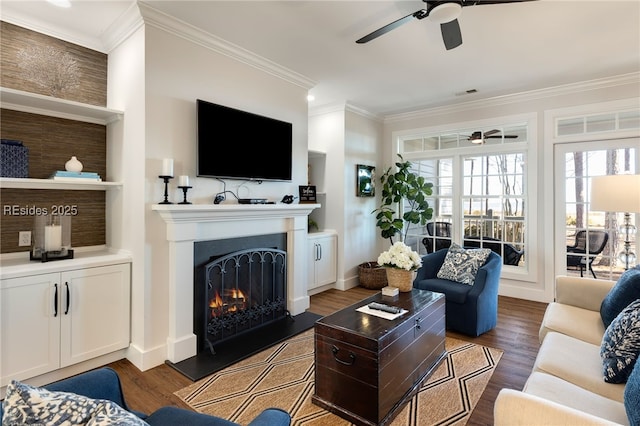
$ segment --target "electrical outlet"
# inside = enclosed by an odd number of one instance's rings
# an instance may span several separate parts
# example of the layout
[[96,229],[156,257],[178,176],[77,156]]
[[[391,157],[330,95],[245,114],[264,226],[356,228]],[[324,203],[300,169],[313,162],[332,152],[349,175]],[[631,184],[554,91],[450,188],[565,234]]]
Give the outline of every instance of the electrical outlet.
[[19,246],[30,246],[31,244],[31,231],[19,231]]

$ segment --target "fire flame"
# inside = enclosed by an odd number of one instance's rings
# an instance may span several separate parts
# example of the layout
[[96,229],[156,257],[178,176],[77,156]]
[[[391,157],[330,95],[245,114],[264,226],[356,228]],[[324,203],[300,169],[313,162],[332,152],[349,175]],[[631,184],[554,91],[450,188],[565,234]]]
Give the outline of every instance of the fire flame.
[[211,316],[214,317],[224,314],[237,311],[245,308],[246,298],[243,292],[238,289],[232,289],[227,291],[227,297],[223,299],[217,290],[215,294],[209,302],[209,306],[211,309]]

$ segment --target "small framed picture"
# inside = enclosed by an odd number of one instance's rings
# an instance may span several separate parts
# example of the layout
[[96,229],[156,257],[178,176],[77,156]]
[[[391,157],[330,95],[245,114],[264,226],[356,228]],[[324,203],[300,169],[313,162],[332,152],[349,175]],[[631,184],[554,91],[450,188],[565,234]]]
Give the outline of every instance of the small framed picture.
[[356,195],[359,197],[371,197],[375,196],[375,166],[360,165],[356,165]]
[[314,203],[317,201],[316,194],[316,186],[306,185],[308,186],[299,186],[299,197],[300,203]]

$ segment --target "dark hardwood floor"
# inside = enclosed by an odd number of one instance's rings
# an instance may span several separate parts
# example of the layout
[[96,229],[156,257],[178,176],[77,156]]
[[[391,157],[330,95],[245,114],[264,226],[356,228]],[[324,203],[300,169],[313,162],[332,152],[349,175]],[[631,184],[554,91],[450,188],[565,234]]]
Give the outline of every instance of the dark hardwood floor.
[[[474,338],[448,331],[446,335],[490,347],[502,349],[504,353],[495,371],[467,425],[493,425],[493,405],[498,392],[503,388],[521,389],[530,373],[539,348],[538,337],[538,330],[547,304],[500,296],[499,300],[498,325],[495,329],[479,337]],[[118,371],[121,378],[123,389],[129,408],[149,413],[165,405],[172,405],[189,408],[172,393],[193,382],[166,364],[141,372],[127,360],[121,360],[108,365]],[[326,315],[363,299],[376,292],[361,287],[357,287],[347,291],[331,290],[312,296],[309,311],[322,315]]]

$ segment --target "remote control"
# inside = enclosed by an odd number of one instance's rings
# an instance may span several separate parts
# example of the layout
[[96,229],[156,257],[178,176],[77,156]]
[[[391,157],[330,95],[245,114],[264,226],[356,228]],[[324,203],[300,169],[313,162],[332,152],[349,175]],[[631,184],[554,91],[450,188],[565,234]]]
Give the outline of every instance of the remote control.
[[401,308],[384,304],[373,302],[367,306],[371,309],[379,310],[395,314],[397,314],[401,312]]

